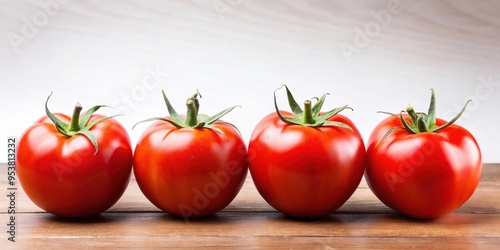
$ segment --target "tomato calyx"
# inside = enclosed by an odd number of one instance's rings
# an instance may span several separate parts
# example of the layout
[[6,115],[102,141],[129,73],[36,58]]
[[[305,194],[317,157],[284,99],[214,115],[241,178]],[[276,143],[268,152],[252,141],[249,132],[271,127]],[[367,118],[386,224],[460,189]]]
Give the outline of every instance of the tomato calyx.
[[[402,126],[393,127],[388,131],[384,135],[379,142],[379,143],[387,137],[392,132],[399,129],[403,129],[412,134],[415,134],[427,132],[437,132],[448,127],[456,122],[464,112],[467,106],[471,100],[468,100],[458,114],[451,120],[444,124],[440,126],[436,126],[436,103],[435,92],[433,88],[431,88],[431,98],[427,114],[422,112],[415,112],[414,107],[410,105],[407,106],[406,110],[402,110],[399,115],[388,112],[381,111],[377,112],[393,116],[397,118],[402,122]],[[403,118],[403,113],[407,113],[411,120],[410,122]]]
[[73,111],[70,123],[68,124],[64,122],[51,113],[48,107],[48,101],[52,95],[52,91],[45,103],[45,108],[46,114],[53,123],[58,131],[65,136],[70,137],[77,135],[82,135],[89,139],[93,145],[95,149],[95,155],[98,151],[98,145],[97,140],[93,134],[90,131],[91,128],[98,123],[116,116],[106,117],[95,120],[89,123],[91,116],[99,109],[103,107],[110,107],[106,105],[97,105],[84,112],[82,117],[80,117],[81,112],[83,108],[81,104],[77,102]]
[[[198,97],[202,97],[198,90],[193,95],[188,98],[186,102],[187,110],[186,117],[184,118],[178,114],[171,104],[166,95],[164,91],[162,90],[163,97],[170,117],[169,118],[157,117],[150,118],[137,123],[132,127],[134,128],[140,123],[159,120],[167,122],[179,129],[184,128],[205,128],[210,129],[226,137],[227,138],[223,131],[212,125],[218,121],[224,116],[235,108],[241,106],[237,105],[228,108],[212,116],[208,116],[203,114],[199,114],[199,106],[200,108]],[[239,132],[235,125],[227,122],[223,122],[235,128]]]
[[[283,84],[283,86],[279,88],[274,91],[274,103],[277,114],[280,120],[287,124],[292,125],[296,125],[312,127],[331,126],[341,127],[348,129],[352,131],[352,128],[348,125],[341,122],[331,121],[327,120],[335,115],[346,109],[354,110],[350,107],[346,106],[335,108],[327,112],[320,114],[321,109],[325,101],[327,95],[330,95],[326,92],[321,98],[313,97],[318,101],[312,106],[312,101],[308,100],[304,101],[304,110],[302,110],[295,100],[291,92],[287,86]],[[277,105],[276,92],[282,88],[285,87],[287,93],[287,97],[289,105],[295,117],[284,117],[281,113]]]

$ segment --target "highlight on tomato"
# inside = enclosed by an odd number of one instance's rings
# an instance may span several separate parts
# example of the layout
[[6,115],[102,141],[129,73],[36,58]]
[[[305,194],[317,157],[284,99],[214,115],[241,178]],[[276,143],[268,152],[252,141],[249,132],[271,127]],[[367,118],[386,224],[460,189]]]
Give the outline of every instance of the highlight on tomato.
[[341,207],[351,196],[358,186],[363,176],[365,160],[365,147],[360,133],[352,121],[338,112],[351,108],[347,106],[333,109],[327,112],[321,112],[327,93],[318,99],[314,105],[311,100],[305,100],[303,109],[298,105],[288,87],[284,85],[289,104],[293,113],[279,110],[276,99],[276,93],[279,89],[274,92],[274,102],[276,111],[264,117],[253,130],[249,144],[249,167],[252,178],[259,193],[270,205],[280,212],[296,218],[318,218],[326,216]]
[[159,117],[148,119],[142,122],[156,121],[142,133],[135,149],[134,158],[134,172],[139,187],[147,199],[160,209],[173,215],[187,219],[206,216],[217,212],[229,205],[239,192],[245,180],[248,170],[246,146],[239,132],[235,126],[220,119],[236,107],[234,106],[224,110],[213,116],[199,114],[199,91],[188,98],[186,103],[187,111],[186,115],[179,115],[172,106],[163,91],[163,97],[169,113],[168,118]]
[[51,113],[47,105],[51,95],[46,99],[45,108],[46,115],[40,118],[31,126],[24,131],[19,140],[16,161],[16,172],[23,190],[31,201],[42,209],[57,216],[78,218],[95,216],[107,210],[117,202],[128,186],[132,168],[132,149],[129,137],[123,126],[114,118],[94,113],[105,105],[94,106],[81,115],[82,107],[80,103],[76,104],[71,117],[60,113]]
[[436,103],[434,91],[432,88],[431,98],[428,113],[416,112],[410,105],[398,115],[382,111],[390,116],[378,124],[372,132],[368,142],[366,171],[365,176],[370,188],[379,199],[389,207],[403,214],[420,219],[434,219],[447,215],[461,206],[471,197],[479,183],[482,169],[481,151],[473,135],[466,129],[454,123],[466,109],[468,101],[456,116],[448,122],[436,117]]

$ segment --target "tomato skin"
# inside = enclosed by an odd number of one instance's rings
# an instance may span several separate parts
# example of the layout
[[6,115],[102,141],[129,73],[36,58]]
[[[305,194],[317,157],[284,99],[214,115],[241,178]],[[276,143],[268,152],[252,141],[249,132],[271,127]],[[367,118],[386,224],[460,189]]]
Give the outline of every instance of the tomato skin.
[[[252,134],[249,145],[250,174],[259,193],[272,207],[285,214],[300,218],[317,218],[325,216],[333,212],[343,205],[354,192],[360,183],[364,170],[365,147],[361,135],[353,123],[347,117],[337,114],[328,120],[348,124],[354,131],[338,127],[310,127],[295,125],[288,125],[281,121],[276,113],[271,113],[263,118],[256,126]],[[292,116],[290,112],[280,111],[283,116]]]
[[[379,123],[373,131],[368,141],[367,162],[365,176],[370,188],[379,199],[389,207],[399,212],[415,218],[426,219],[435,219],[450,213],[465,203],[474,192],[480,180],[482,168],[481,152],[476,141],[469,131],[458,125],[454,124],[437,132],[429,132],[413,134],[401,129],[396,130],[377,145],[385,133],[390,129],[397,126],[401,126],[401,121],[397,118],[391,116]],[[436,119],[437,126],[445,124],[444,120]],[[410,121],[409,117],[405,114],[404,118]]]
[[[16,161],[16,170],[21,186],[32,202],[47,212],[64,217],[90,217],[100,214],[115,204],[124,192],[129,182],[132,166],[132,150],[129,137],[124,127],[112,118],[95,124],[90,130],[96,138],[99,146],[99,151],[95,155],[95,149],[90,140],[82,135],[67,137],[58,131],[48,117],[44,116],[39,119],[21,135],[18,145]],[[53,114],[68,124],[71,118],[63,114]],[[90,117],[90,122],[105,116],[95,114]]]
[[223,131],[225,136],[207,128],[177,128],[169,123],[162,121],[156,121],[143,132],[137,144],[134,155],[134,173],[139,187],[148,200],[160,209],[171,214],[186,218],[207,216],[223,209],[237,196],[245,180],[248,171],[246,147],[238,131],[226,123],[219,121],[211,125]]

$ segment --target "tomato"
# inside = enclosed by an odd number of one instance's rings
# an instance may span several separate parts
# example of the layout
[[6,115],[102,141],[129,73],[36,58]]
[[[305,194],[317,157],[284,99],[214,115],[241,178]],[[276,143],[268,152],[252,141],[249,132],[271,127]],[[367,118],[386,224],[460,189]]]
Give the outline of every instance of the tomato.
[[[16,170],[22,188],[31,201],[43,210],[56,215],[66,217],[88,217],[100,214],[115,204],[124,192],[129,182],[132,168],[132,149],[127,132],[117,121],[99,114],[93,114],[100,106],[96,106],[84,114],[79,125],[81,107],[78,103],[72,118],[63,114],[51,114],[47,108],[47,115],[40,118],[21,135],[18,146],[16,161]],[[71,131],[66,123],[74,124]],[[53,120],[57,121],[55,126]]]
[[278,110],[275,97],[276,112],[265,116],[256,126],[252,133],[249,145],[249,167],[252,178],[259,193],[269,204],[277,210],[289,216],[300,218],[316,218],[323,217],[335,211],[347,201],[357,188],[362,178],[364,170],[365,147],[361,135],[353,122],[346,117],[337,113],[349,107],[338,108],[326,113],[319,112],[324,101],[325,95],[311,108],[311,102],[306,100],[303,112],[297,105],[287,87],[285,86],[293,113]]
[[171,106],[164,93],[164,98],[171,116],[164,118],[149,119],[146,121],[157,120],[143,132],[137,144],[134,155],[134,173],[139,186],[144,195],[158,208],[175,216],[181,216],[186,219],[205,216],[215,213],[226,207],[238,194],[245,180],[248,171],[246,146],[238,131],[233,125],[218,119],[235,107],[230,108],[212,117],[198,115],[198,106],[197,93],[188,99],[188,111],[187,116],[179,116]]
[[413,107],[409,107],[405,115],[392,115],[381,122],[375,127],[368,141],[367,163],[365,176],[370,188],[379,199],[389,207],[399,212],[415,218],[426,219],[435,219],[450,213],[465,203],[471,196],[475,190],[480,180],[482,166],[481,153],[478,145],[472,134],[464,128],[453,123],[463,113],[465,107],[450,123],[435,117],[435,102],[434,91],[432,90],[431,103],[428,114],[414,112]]

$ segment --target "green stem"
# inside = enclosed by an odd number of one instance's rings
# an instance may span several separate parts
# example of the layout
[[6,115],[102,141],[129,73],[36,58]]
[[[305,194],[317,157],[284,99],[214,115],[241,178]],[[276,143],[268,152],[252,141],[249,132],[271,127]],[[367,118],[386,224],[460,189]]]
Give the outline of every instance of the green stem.
[[429,129],[423,116],[420,116],[417,121],[417,125],[418,131],[419,133],[424,132],[429,132]]
[[188,99],[186,103],[187,107],[187,112],[186,116],[185,125],[188,127],[195,127],[198,123],[197,117],[198,115],[198,108],[196,104],[192,99]]
[[200,98],[202,97],[197,88],[195,95],[194,93],[190,98],[189,96],[188,100],[193,100],[195,105],[197,114],[198,114],[199,110],[199,101],[197,97],[199,96]]
[[460,112],[451,120],[445,124],[438,127],[436,125],[436,100],[435,96],[434,89],[431,89],[431,98],[427,114],[419,112],[420,113],[415,112],[414,108],[410,105],[407,106],[406,111],[408,114],[411,118],[411,124],[403,118],[403,114],[405,111],[401,111],[399,116],[386,112],[382,112],[399,118],[401,122],[402,126],[390,128],[378,143],[385,139],[388,135],[397,129],[403,129],[412,134],[415,134],[429,132],[438,132],[446,128],[451,125],[462,115],[466,108],[470,100],[466,103]]
[[418,116],[415,111],[413,106],[409,105],[408,105],[406,109],[406,111],[411,118],[412,119],[412,123],[413,125],[417,125],[418,121]]
[[69,128],[69,131],[74,131],[72,132],[80,131],[79,118],[80,120],[80,114],[82,110],[82,107],[80,103],[78,102],[77,102],[74,109],[71,120]]
[[312,104],[310,100],[306,100],[304,103],[303,118],[304,125],[305,124],[314,124],[315,122],[314,118],[313,117],[312,108]]

